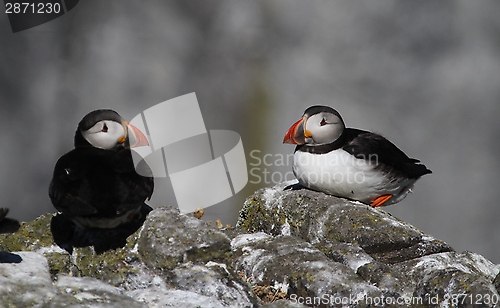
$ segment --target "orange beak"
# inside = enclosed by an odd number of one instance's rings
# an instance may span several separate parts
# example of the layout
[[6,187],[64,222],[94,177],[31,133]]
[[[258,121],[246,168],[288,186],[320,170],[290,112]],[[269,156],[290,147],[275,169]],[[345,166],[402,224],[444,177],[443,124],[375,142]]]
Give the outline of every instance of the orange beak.
[[305,129],[305,124],[307,120],[307,117],[303,116],[303,117],[293,124],[289,129],[285,135],[283,141],[283,143],[294,144],[300,145],[305,143],[305,139],[306,137],[310,137],[312,136],[310,132],[306,130]]
[[149,143],[147,138],[138,128],[127,122],[126,125],[128,130],[131,134],[133,138],[129,138],[130,146],[130,148],[138,147],[143,146],[149,146]]

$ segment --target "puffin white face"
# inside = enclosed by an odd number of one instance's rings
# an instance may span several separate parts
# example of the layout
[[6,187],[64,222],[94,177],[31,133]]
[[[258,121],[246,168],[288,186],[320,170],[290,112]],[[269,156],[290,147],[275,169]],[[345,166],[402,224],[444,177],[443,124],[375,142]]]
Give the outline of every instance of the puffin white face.
[[311,106],[305,111],[303,116],[289,128],[282,142],[287,143],[301,145],[306,144],[315,146],[318,145],[328,144],[337,140],[342,134],[345,128],[344,123],[339,113],[331,107],[325,106]]
[[318,145],[332,143],[340,137],[345,127],[343,121],[336,115],[332,113],[328,112],[322,112],[315,114],[311,115],[308,119],[306,119],[304,124],[305,128],[305,144]]
[[117,145],[125,142],[127,133],[126,128],[120,123],[114,121],[108,120],[101,120],[89,129],[81,132],[84,138],[94,147],[102,149],[114,149]]

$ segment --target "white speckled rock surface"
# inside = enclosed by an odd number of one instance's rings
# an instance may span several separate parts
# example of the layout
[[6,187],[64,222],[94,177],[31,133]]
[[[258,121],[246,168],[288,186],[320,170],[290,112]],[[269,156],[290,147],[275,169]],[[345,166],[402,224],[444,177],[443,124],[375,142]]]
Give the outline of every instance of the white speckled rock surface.
[[[23,224],[17,233],[0,235],[0,294],[2,307],[290,307],[473,307],[467,300],[482,307],[494,307],[499,298],[497,289],[500,285],[499,266],[472,252],[457,253],[448,245],[383,211],[355,202],[296,187],[286,190],[294,183],[289,182],[256,191],[244,204],[237,227],[220,230],[190,216],[182,215],[175,209],[164,207],[153,210],[139,230],[129,237],[124,247],[97,254],[92,247],[75,248],[71,255],[53,244],[49,226],[52,214],[42,216],[34,221]],[[400,302],[417,298],[420,302]]]

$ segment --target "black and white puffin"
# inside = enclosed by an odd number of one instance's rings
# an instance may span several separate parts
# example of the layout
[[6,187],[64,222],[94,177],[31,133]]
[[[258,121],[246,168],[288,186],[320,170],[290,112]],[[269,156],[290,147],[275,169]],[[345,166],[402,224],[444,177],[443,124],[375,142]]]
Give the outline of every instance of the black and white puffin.
[[0,208],[0,234],[5,233],[12,233],[17,231],[20,227],[20,223],[16,220],[9,218],[6,217],[10,209],[6,208]]
[[124,120],[119,114],[112,110],[103,109],[90,112],[79,122],[74,139],[75,148],[60,158],[55,165],[53,176],[49,189],[49,195],[54,207],[77,225],[84,228],[113,228],[137,219],[145,200],[150,198],[153,192],[154,184],[152,177],[145,177],[138,174],[135,169],[130,148],[139,146],[148,145],[147,139],[142,132]]
[[346,128],[341,115],[333,108],[326,106],[312,106],[306,109],[301,119],[294,123],[287,132],[284,138],[283,143],[297,144],[294,154],[293,172],[301,185],[307,188],[333,195],[359,201],[374,207],[384,206],[396,203],[405,198],[420,177],[431,172],[425,165],[419,164],[419,160],[410,158],[396,146],[385,138],[377,134],[353,128]]

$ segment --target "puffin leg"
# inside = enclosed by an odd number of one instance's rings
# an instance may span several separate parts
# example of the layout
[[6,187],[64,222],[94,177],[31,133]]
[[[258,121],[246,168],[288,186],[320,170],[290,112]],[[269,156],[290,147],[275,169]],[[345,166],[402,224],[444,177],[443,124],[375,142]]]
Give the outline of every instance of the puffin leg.
[[384,206],[382,205],[394,196],[390,194],[386,194],[388,195],[383,195],[378,197],[371,202],[370,206],[375,207],[379,207]]

